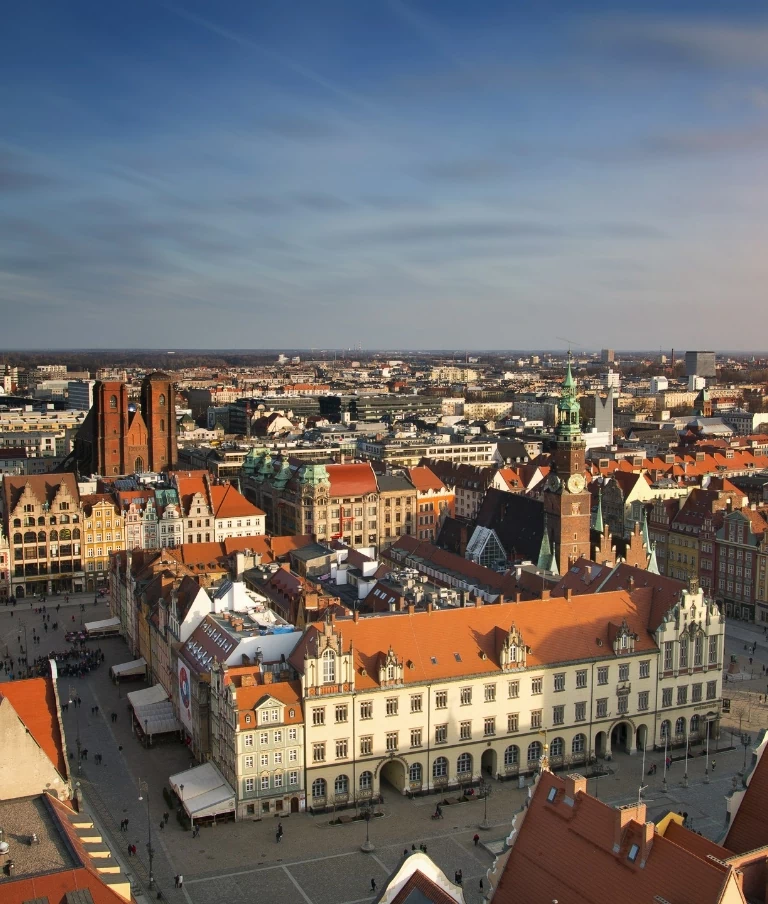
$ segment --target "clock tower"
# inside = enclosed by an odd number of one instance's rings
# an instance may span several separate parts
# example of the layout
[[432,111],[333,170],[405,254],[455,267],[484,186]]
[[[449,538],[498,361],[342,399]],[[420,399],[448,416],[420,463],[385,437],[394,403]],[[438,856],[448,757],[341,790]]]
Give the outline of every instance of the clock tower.
[[560,573],[565,574],[572,562],[581,557],[591,558],[590,526],[591,522],[591,495],[587,489],[584,474],[586,445],[580,428],[580,407],[576,394],[576,386],[572,373],[569,354],[566,374],[557,408],[557,424],[555,428],[555,445],[551,455],[552,467],[543,496],[543,501],[550,538],[556,548],[557,562]]

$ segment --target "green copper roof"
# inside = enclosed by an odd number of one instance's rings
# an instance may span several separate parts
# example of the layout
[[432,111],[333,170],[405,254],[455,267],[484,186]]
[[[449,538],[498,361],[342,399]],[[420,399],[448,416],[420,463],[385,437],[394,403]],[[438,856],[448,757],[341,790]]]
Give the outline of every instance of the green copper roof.
[[601,489],[598,493],[598,505],[593,528],[602,535],[604,531],[604,525],[602,507],[602,492]]
[[542,539],[537,564],[537,568],[545,571],[549,570],[551,562],[551,556],[552,552],[549,537],[546,513],[544,516],[544,525]]
[[653,574],[659,575],[660,573],[657,561],[655,547],[655,542],[651,546],[650,554],[648,558],[647,571]]

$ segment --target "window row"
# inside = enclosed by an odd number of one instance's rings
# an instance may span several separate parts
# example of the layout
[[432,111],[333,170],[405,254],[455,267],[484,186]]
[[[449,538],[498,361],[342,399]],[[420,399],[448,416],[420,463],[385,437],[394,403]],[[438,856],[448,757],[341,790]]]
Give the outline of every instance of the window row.
[[[258,777],[259,789],[262,791],[270,790],[271,788],[278,789],[285,787],[286,781],[288,786],[298,786],[299,782],[299,774],[298,770],[291,770],[286,774],[279,772],[272,775],[266,774]],[[256,790],[256,778],[251,777],[244,780],[245,792],[252,792]]]
[[[689,685],[677,686],[676,705],[687,705],[689,702],[696,703],[702,700],[703,683],[695,683],[690,686],[690,702],[689,699]],[[672,707],[674,701],[673,696],[674,688],[668,687],[662,689],[662,708]],[[717,680],[706,682],[706,700],[714,700],[717,698]]]
[[[266,731],[259,732],[258,741],[259,745],[268,745],[270,742],[276,744],[282,744],[284,737],[289,741],[296,741],[298,737],[298,729],[295,727],[291,727],[286,730],[280,729],[275,730],[271,733]],[[244,747],[254,747],[254,733],[245,733],[242,735]],[[246,714],[245,719],[246,723],[250,721],[250,715]]]
[[[258,761],[259,767],[263,768],[272,765],[278,766],[283,764],[284,760],[284,751],[274,751],[272,754],[268,753],[259,754]],[[243,766],[245,770],[253,769],[255,765],[255,755],[245,755],[243,759]],[[287,751],[287,762],[298,762],[299,757],[297,748],[292,748]]]

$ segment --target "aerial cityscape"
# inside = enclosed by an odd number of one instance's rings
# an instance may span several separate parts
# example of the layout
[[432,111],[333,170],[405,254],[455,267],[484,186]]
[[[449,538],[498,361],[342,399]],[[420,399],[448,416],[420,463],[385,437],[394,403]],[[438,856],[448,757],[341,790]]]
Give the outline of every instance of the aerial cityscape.
[[42,1],[8,10],[0,36],[0,506],[0,904],[485,904],[768,904],[768,307],[763,303],[768,12],[756,2],[523,4],[446,0],[293,0],[289,3]]

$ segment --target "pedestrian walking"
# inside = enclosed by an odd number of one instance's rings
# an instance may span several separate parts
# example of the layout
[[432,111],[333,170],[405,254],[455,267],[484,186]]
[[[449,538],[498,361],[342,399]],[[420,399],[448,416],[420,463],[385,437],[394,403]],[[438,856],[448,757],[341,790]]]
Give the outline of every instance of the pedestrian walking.
[[278,829],[277,830],[280,837],[280,839],[282,839],[283,833],[283,829],[281,821],[278,825]]
[[161,832],[164,829],[165,825],[165,824],[164,820],[161,820],[159,824],[159,828]]
[[183,886],[183,876],[181,873],[178,878],[179,878],[179,883],[178,887],[181,889]]
[[482,896],[484,892],[484,885],[482,877],[479,881],[479,891]]
[[167,824],[169,820],[169,814],[168,812],[164,812],[163,817],[164,822],[167,826]]
[[133,845],[129,844],[127,850],[128,848],[128,856],[131,857],[132,855],[132,846]]
[[375,892],[377,889],[376,881],[375,878],[371,878],[371,891]]
[[480,838],[479,834],[475,833],[473,837],[473,841],[475,846],[478,846]]
[[408,856],[409,852],[407,848],[408,847],[405,847],[403,852],[403,856],[406,857]]
[[179,889],[179,875],[175,875],[174,878],[175,888]]
[[127,817],[125,820],[125,830],[127,833],[129,824],[129,820]]
[[712,761],[711,768],[714,773],[716,766],[716,761],[713,757]]
[[122,834],[125,830],[125,820],[123,819],[120,824],[120,830]]

